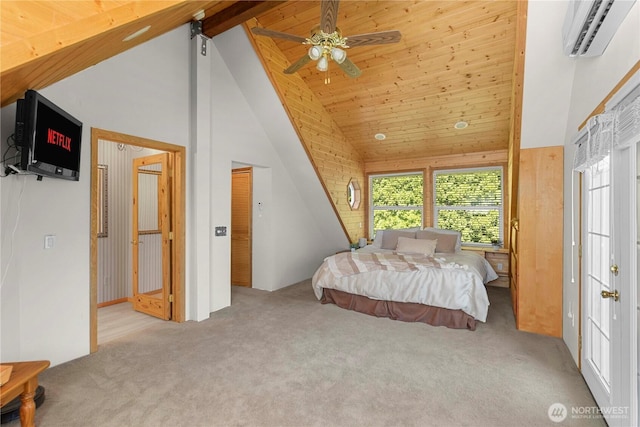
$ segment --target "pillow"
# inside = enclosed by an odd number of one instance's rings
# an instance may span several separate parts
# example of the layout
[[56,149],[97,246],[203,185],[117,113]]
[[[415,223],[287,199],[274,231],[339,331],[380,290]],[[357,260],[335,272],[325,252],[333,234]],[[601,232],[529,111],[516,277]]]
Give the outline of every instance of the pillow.
[[376,230],[375,233],[374,242],[373,240],[372,246],[377,248],[381,248],[382,244],[382,239],[384,230]]
[[452,234],[457,236],[457,240],[455,248],[455,252],[459,252],[461,249],[461,234],[459,231],[442,229],[430,227],[425,227],[424,230],[431,231],[439,233],[448,234]]
[[416,239],[437,240],[437,244],[435,252],[444,253],[456,253],[456,246],[458,238],[455,234],[445,233],[429,230],[423,230],[416,233]]
[[395,250],[397,246],[399,236],[412,239],[415,239],[416,231],[388,230],[385,230],[383,236],[382,235],[381,249],[390,249]]
[[433,240],[419,239],[408,238],[400,236],[398,240],[396,251],[399,253],[414,253],[433,257],[437,243],[437,240]]

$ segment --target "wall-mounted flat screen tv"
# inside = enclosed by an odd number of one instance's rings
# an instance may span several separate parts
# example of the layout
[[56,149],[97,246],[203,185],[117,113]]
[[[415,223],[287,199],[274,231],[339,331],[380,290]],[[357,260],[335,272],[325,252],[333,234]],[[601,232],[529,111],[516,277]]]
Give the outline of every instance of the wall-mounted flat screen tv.
[[16,112],[16,123],[15,134],[16,144],[21,151],[20,169],[37,175],[79,181],[82,128],[82,123],[39,93],[33,90],[27,90],[24,99],[18,100]]

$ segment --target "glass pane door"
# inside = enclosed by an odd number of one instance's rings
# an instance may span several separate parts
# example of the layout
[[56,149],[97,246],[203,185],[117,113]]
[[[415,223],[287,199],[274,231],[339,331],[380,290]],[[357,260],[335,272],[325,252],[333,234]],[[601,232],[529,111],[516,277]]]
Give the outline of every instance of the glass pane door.
[[586,247],[583,255],[584,273],[583,299],[585,312],[583,330],[583,373],[599,405],[605,405],[610,401],[611,385],[611,371],[610,367],[611,353],[610,320],[611,316],[609,301],[602,299],[601,291],[611,291],[610,270],[611,261],[610,200],[611,194],[610,157],[608,156],[585,172],[584,176],[586,217],[584,243]]

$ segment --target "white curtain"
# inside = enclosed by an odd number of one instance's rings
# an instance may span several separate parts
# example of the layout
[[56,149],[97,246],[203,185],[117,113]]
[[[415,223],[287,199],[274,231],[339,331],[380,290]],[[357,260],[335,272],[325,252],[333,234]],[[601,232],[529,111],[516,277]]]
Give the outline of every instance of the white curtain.
[[576,137],[573,142],[577,145],[574,157],[573,167],[575,171],[583,172],[591,166],[596,164],[610,153],[611,149],[625,149],[640,141],[640,73],[636,73],[629,82],[625,91],[612,99],[608,104],[604,113],[591,117],[582,131]]
[[614,147],[617,149],[623,149],[640,142],[640,85],[615,108],[616,114]]
[[596,164],[608,155],[613,146],[614,134],[615,113],[611,112],[605,112],[605,113],[591,117],[585,127],[587,132],[582,133],[576,142],[578,144],[574,158],[574,171],[583,172],[591,166]]

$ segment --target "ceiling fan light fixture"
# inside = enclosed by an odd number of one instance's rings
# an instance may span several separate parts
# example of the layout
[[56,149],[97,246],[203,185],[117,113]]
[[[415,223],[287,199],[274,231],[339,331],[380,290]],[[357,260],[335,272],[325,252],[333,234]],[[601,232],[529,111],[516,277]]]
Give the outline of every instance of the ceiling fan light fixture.
[[318,61],[317,66],[316,68],[320,71],[322,71],[323,72],[328,70],[328,61],[327,57],[323,55]]
[[309,50],[308,54],[311,59],[313,60],[317,60],[321,57],[322,53],[322,49],[318,46],[312,46]]
[[339,64],[342,64],[345,60],[347,56],[346,51],[342,49],[334,47],[331,50],[331,56],[334,61]]
[[251,27],[251,32],[256,35],[282,39],[310,46],[307,53],[283,71],[286,74],[291,74],[296,72],[311,60],[317,61],[316,68],[322,72],[326,72],[325,83],[329,82],[328,68],[330,59],[339,64],[342,71],[351,78],[358,78],[362,72],[347,56],[345,49],[355,46],[360,46],[395,43],[401,40],[401,34],[399,30],[381,31],[347,37],[343,37],[342,33],[337,24],[339,0],[321,0],[321,10],[320,23],[311,28],[310,37],[303,37],[257,26]]

